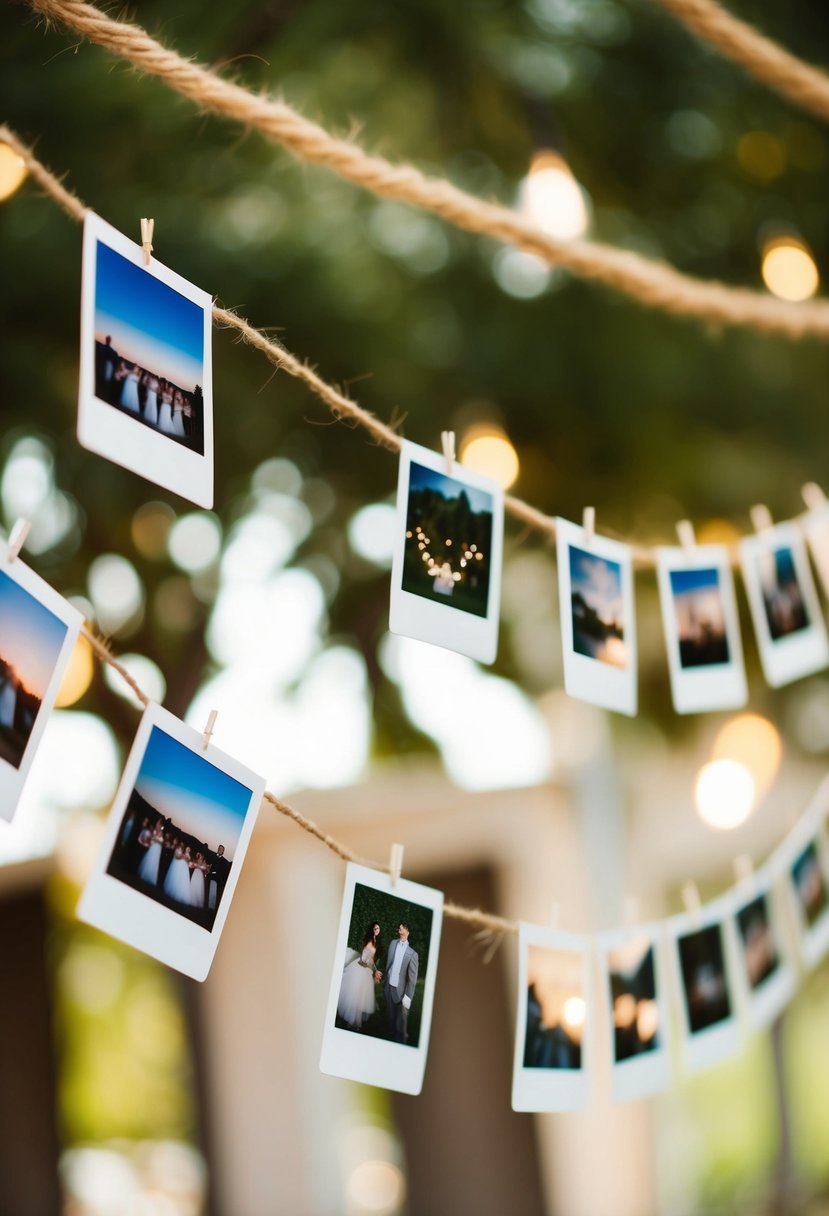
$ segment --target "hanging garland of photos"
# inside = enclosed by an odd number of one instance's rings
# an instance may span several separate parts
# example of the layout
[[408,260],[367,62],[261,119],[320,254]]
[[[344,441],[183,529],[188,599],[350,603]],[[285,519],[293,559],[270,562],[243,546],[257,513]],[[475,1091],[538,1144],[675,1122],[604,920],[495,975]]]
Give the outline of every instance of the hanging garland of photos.
[[[139,247],[95,215],[61,185],[11,130],[2,126],[0,134],[23,159],[38,182],[74,218],[84,221],[84,262],[78,435],[84,446],[205,507],[212,506],[214,472],[210,316],[234,328],[282,369],[300,377],[338,417],[347,415],[400,457],[390,613],[390,630],[452,649],[487,664],[496,660],[505,511],[556,540],[566,691],[570,695],[631,716],[638,710],[633,565],[657,565],[674,707],[679,714],[741,708],[748,697],[729,548],[721,545],[697,545],[690,522],[678,524],[681,545],[648,550],[595,534],[595,512],[588,507],[581,525],[547,516],[454,460],[454,436],[445,433],[443,457],[411,443],[329,385],[294,356],[234,314],[212,305],[208,295],[153,258],[149,238]],[[807,539],[824,588],[829,595],[829,504],[817,486],[803,488],[809,509],[800,521],[774,525],[765,507],[751,509],[757,534],[743,537],[738,552],[764,673],[773,688],[829,666],[829,642],[803,539]],[[112,344],[112,328],[128,336],[119,351]]]
[[[829,950],[829,847],[826,840],[829,781],[760,872],[743,874],[736,888],[703,907],[689,895],[687,912],[663,922],[577,936],[444,904],[442,894],[400,877],[401,856],[393,857],[388,873],[357,865],[350,851],[265,789],[265,781],[211,744],[213,719],[201,734],[152,703],[75,611],[16,557],[24,538],[20,529],[10,539],[0,578],[0,611],[10,650],[0,675],[0,782],[10,820],[80,628],[98,655],[126,677],[145,709],[107,824],[100,857],[79,903],[79,916],[197,979],[207,976],[259,808],[264,799],[349,863],[321,1059],[324,1071],[411,1093],[420,1092],[426,1060],[442,915],[454,916],[496,942],[505,933],[519,933],[519,968],[513,1099],[516,1110],[573,1110],[589,1100],[593,1021],[604,1021],[617,1101],[652,1092],[668,1084],[669,1007],[679,1015],[685,1068],[701,1068],[737,1050],[743,1021],[758,1029],[778,1015],[797,987],[797,963],[812,968]],[[337,414],[349,414],[401,455],[398,501],[399,534],[392,575],[391,628],[493,662],[496,644],[504,508],[557,539],[567,692],[623,712],[636,713],[633,559],[657,566],[677,712],[739,706],[746,695],[728,549],[696,545],[686,524],[677,548],[646,553],[597,534],[590,509],[580,525],[546,516],[455,464],[451,441],[440,456],[409,443],[332,389],[283,349],[152,258],[152,221],[142,221],[142,246],[136,246],[83,208],[24,148],[32,175],[85,227],[79,439],[86,446],[205,506],[213,501],[210,317],[235,328],[278,366],[303,379]],[[829,648],[799,523],[776,525],[763,515],[740,545],[740,559],[767,680],[776,686],[828,665]],[[102,318],[136,326],[150,343],[173,331],[163,372],[118,352],[99,325]],[[825,587],[829,587],[829,506],[812,498],[803,526]],[[78,0],[34,0],[37,8],[93,22],[104,44],[117,24]],[[814,305],[799,321],[731,315],[726,319],[794,332],[825,332]],[[162,49],[133,27],[112,42],[135,61]],[[126,461],[123,454],[137,426],[148,432]],[[534,233],[518,235],[502,222],[503,239],[536,241]],[[480,231],[482,220],[454,214],[455,221]],[[163,316],[156,333],[146,326],[147,311]]]
[[[614,1100],[625,1101],[666,1088],[671,1074],[671,1010],[680,1026],[683,1067],[690,1072],[724,1059],[739,1048],[746,1028],[760,1030],[778,1016],[796,991],[799,970],[813,967],[829,952],[829,843],[826,836],[829,778],[823,781],[809,808],[759,871],[742,869],[736,887],[702,907],[693,887],[685,893],[687,911],[663,921],[595,934],[565,934],[549,927],[508,921],[444,902],[442,892],[401,878],[402,848],[395,846],[388,872],[356,863],[351,851],[264,789],[265,781],[212,743],[215,713],[201,733],[152,702],[130,676],[129,685],[145,708],[106,823],[100,851],[77,908],[79,918],[197,980],[207,978],[261,803],[266,800],[348,863],[320,1060],[324,1072],[412,1094],[420,1093],[425,1072],[443,914],[477,927],[486,938],[518,933],[518,986],[512,1105],[518,1111],[575,1110],[587,1104],[593,1091],[592,1053],[597,1047],[611,1056]],[[122,666],[68,604],[17,557],[26,530],[16,527],[0,564],[0,615],[5,647],[0,693],[0,785],[5,816],[10,819],[81,627],[99,658],[124,674]]]
[[829,301],[815,301],[793,305],[744,288],[732,288],[716,281],[697,280],[662,262],[651,261],[634,252],[587,240],[563,241],[552,237],[510,208],[476,198],[443,179],[430,178],[412,166],[393,163],[363,151],[353,140],[340,139],[305,118],[285,102],[248,91],[162,45],[136,24],[115,20],[84,0],[28,0],[35,11],[48,20],[56,21],[126,60],[143,75],[154,75],[204,110],[219,113],[281,145],[299,159],[320,165],[370,192],[422,208],[463,229],[516,246],[578,276],[625,294],[645,307],[721,325],[743,326],[792,338],[829,335]]

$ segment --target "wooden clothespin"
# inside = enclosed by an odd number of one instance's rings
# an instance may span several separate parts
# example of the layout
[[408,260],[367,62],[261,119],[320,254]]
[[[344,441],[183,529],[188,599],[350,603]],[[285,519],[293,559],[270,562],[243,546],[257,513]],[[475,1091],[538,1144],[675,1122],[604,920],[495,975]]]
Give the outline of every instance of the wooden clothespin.
[[808,482],[802,486],[801,492],[804,502],[809,510],[818,510],[827,504],[827,498],[822,488],[816,482]]
[[591,506],[586,506],[583,511],[583,518],[582,523],[584,534],[584,542],[588,547],[593,544],[595,533],[595,518],[596,516],[595,507]]
[[18,556],[27,538],[31,528],[31,522],[20,517],[16,522],[11,531],[8,541],[7,557],[9,562],[13,562]]
[[677,521],[676,530],[682,548],[688,555],[696,547],[696,539],[693,524],[688,520]]
[[751,521],[755,531],[759,533],[770,529],[774,526],[772,517],[768,507],[764,504],[757,504],[751,507],[750,512]]
[[694,915],[698,914],[702,905],[698,889],[695,881],[689,880],[684,883],[681,890],[682,897],[685,908],[688,913]]
[[213,733],[218,711],[214,709],[210,711],[206,725],[203,733],[202,744],[202,750],[207,751]]
[[396,887],[401,877],[402,867],[404,855],[404,846],[399,843],[392,843],[390,852],[389,870],[392,888]]
[[144,257],[144,263],[149,268],[153,247],[152,243],[154,230],[154,218],[141,218],[140,222],[141,234],[141,241]]
[[455,431],[441,431],[441,437],[442,449],[446,464],[446,474],[452,477],[454,464],[456,458],[455,439]]

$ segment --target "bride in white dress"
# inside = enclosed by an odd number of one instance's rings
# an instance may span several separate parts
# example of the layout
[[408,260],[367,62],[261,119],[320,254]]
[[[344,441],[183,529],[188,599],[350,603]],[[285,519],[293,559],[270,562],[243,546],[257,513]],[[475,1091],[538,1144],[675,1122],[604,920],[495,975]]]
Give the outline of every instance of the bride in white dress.
[[[360,1030],[367,1018],[375,1012],[376,1004],[375,986],[383,976],[375,964],[380,952],[380,925],[375,922],[368,926],[359,955],[351,958],[344,968],[337,1008],[337,1016],[354,1029]],[[349,955],[354,955],[355,951],[349,951]]]
[[153,886],[157,885],[164,836],[161,821],[159,819],[152,834],[151,841],[142,858],[138,872],[139,878]]
[[163,888],[165,894],[172,899],[185,904],[190,904],[190,848],[183,846],[180,841],[175,850],[174,858],[169,867],[164,881]]
[[451,595],[454,590],[455,583],[460,578],[454,574],[448,561],[444,561],[440,567],[436,565],[429,570],[429,574],[434,577],[434,590],[440,594]]
[[144,417],[146,422],[153,426],[158,426],[158,396],[159,382],[157,377],[152,372],[146,372],[144,381],[146,389],[146,397],[144,409]]
[[173,434],[172,404],[173,398],[173,390],[168,382],[164,382],[160,392],[160,404],[158,410],[158,429],[164,433],[169,435]]

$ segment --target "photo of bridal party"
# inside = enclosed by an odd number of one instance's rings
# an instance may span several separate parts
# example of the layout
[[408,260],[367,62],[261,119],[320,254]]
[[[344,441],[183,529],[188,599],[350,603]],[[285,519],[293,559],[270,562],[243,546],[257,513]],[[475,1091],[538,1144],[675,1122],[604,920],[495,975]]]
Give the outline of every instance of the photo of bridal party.
[[203,455],[204,451],[204,309],[100,240],[96,242],[94,329],[94,391],[97,398],[162,435]]
[[0,759],[19,769],[46,692],[58,662],[67,632],[67,625],[7,574],[0,572]]
[[235,851],[250,802],[251,790],[157,727],[153,727],[133,790],[128,800],[106,873],[211,931],[232,869]]
[[433,917],[432,910],[357,883],[355,887],[340,989],[337,1004],[335,1025],[339,1028],[413,1047],[419,1044],[424,991],[428,969]]

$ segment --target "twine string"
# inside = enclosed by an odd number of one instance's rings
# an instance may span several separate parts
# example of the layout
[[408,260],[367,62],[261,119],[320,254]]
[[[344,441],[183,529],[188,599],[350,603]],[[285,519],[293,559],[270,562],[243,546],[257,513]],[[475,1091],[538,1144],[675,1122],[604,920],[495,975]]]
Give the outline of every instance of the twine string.
[[429,177],[413,166],[368,154],[355,141],[336,137],[279,99],[251,92],[163,46],[138,25],[113,19],[85,0],[30,0],[33,9],[48,20],[60,23],[124,59],[143,74],[153,75],[206,111],[212,111],[254,129],[301,160],[324,167],[369,192],[421,208],[458,227],[512,245],[591,282],[604,285],[650,308],[712,324],[747,327],[792,338],[829,335],[829,301],[814,301],[792,304],[758,292],[686,275],[666,263],[649,260],[638,254],[589,240],[562,241],[550,236],[513,209],[477,198],[443,179]]
[[745,70],[750,75],[799,107],[824,121],[829,121],[829,74],[802,61],[773,41],[730,13],[713,0],[659,0],[662,6],[699,38],[712,46],[722,55]]

